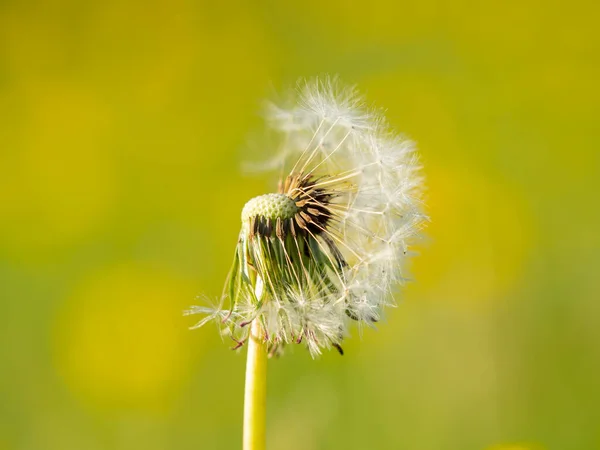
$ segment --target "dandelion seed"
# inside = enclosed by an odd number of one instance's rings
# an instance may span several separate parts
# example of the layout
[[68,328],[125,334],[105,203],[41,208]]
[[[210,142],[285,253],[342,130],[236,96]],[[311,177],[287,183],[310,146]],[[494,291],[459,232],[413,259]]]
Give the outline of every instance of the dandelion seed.
[[419,233],[427,219],[422,211],[421,192],[423,182],[413,142],[393,135],[379,111],[367,108],[354,89],[341,87],[335,79],[324,78],[300,84],[292,105],[267,105],[268,125],[281,136],[282,150],[272,159],[284,175],[280,180],[278,192],[262,195],[247,202],[242,211],[242,226],[232,265],[223,294],[230,304],[227,311],[195,307],[187,312],[209,314],[197,326],[211,319],[219,320],[235,342],[242,343],[248,339],[250,322],[258,320],[264,333],[262,339],[272,354],[279,353],[285,344],[303,343],[313,356],[332,347],[342,353],[342,342],[353,322],[371,326],[382,318],[382,307],[393,304],[393,288],[404,280],[402,269],[411,240]]

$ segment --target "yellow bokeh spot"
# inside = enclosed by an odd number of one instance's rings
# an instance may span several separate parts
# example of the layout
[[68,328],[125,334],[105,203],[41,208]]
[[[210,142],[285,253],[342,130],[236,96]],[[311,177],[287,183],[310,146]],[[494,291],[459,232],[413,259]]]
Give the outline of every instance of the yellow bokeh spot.
[[185,339],[189,332],[181,315],[180,305],[193,297],[194,289],[175,277],[157,270],[133,266],[123,266],[93,275],[71,294],[56,322],[54,348],[57,369],[63,376],[67,384],[82,401],[96,408],[124,408],[135,407],[160,409],[166,405],[188,370],[190,351]]
[[500,444],[502,445],[496,445],[488,448],[485,450],[543,450],[543,447],[536,444]]
[[10,169],[0,183],[0,213],[5,217],[0,226],[7,246],[23,259],[28,258],[41,251],[58,249],[62,246],[78,242],[105,225],[114,211],[117,188],[115,163],[111,154],[102,145],[110,118],[106,107],[96,94],[82,86],[67,82],[36,82],[30,81],[20,87],[23,107],[26,111],[27,122],[19,133],[14,133],[9,140],[10,153],[5,156],[5,162]]
[[[307,23],[313,24],[311,30],[322,33],[330,33],[339,39],[342,35],[345,41],[355,42],[367,40],[388,41],[395,38],[410,36],[424,31],[423,23],[442,22],[448,14],[447,8],[439,8],[434,0],[427,0],[419,2],[404,2],[400,3],[393,0],[375,0],[369,2],[369,7],[354,7],[348,4],[341,5],[337,2],[323,2],[316,0],[309,0],[301,3],[294,3],[289,6],[296,17],[301,17]],[[401,20],[404,18],[410,18],[410,20]]]
[[532,246],[532,225],[530,216],[521,198],[504,183],[488,178],[474,170],[444,168],[428,172],[428,211],[432,221],[426,233],[431,244],[424,246],[422,256],[414,260],[413,274],[418,281],[409,287],[432,298],[446,300],[468,305],[485,303],[505,293],[520,280],[525,259]]
[[[183,208],[198,201],[199,173],[217,173],[207,168],[220,164],[241,145],[268,83],[272,57],[269,43],[252,7],[244,4],[206,9],[189,2],[120,2],[109,0],[99,8],[76,9],[77,39],[70,35],[71,27],[63,25],[70,6],[50,1],[35,8],[10,8],[0,19],[0,36],[6,37],[0,64],[5,71],[0,88],[2,149],[0,153],[0,167],[6,168],[0,182],[0,246],[9,249],[11,256],[27,263],[59,254],[64,249],[94,240],[131,202],[142,209],[150,203],[152,214],[182,214]],[[230,170],[237,172],[237,164],[230,164]],[[139,14],[144,9],[154,13]]]

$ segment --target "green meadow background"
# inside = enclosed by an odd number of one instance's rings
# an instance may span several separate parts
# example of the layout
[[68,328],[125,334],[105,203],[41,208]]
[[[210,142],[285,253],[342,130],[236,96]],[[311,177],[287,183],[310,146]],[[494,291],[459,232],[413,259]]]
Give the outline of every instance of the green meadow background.
[[244,174],[241,163],[269,148],[256,148],[262,129],[260,101],[303,77],[331,72],[358,86],[370,101],[386,109],[391,124],[418,142],[428,182],[427,201],[432,222],[411,268],[413,279],[378,329],[352,334],[343,357],[332,351],[313,361],[302,347],[292,347],[282,359],[269,361],[268,442],[270,450],[355,449],[462,450],[600,450],[600,41],[598,3],[590,1],[513,0],[498,2],[369,0],[361,3],[346,1],[237,1],[0,0],[0,450],[183,450],[240,448],[244,354],[230,351],[213,326],[189,332],[195,320],[180,313],[200,294],[219,296],[237,238],[240,211],[247,199],[275,188],[270,177]]

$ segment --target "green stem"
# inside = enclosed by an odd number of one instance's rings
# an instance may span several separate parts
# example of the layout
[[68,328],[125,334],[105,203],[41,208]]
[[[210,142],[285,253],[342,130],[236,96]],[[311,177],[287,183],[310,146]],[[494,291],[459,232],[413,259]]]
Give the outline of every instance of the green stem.
[[258,320],[254,320],[251,326],[250,336],[248,339],[248,347],[245,386],[244,409],[243,442],[243,450],[265,450],[266,446],[266,381],[267,359],[266,347],[262,339],[262,332],[260,324]]

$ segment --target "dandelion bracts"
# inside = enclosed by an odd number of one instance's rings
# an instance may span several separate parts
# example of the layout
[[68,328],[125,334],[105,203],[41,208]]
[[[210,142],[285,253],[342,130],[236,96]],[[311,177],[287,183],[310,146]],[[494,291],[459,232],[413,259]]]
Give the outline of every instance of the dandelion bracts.
[[228,334],[241,346],[248,338],[251,321],[259,321],[262,338],[271,355],[280,352],[285,344],[304,343],[313,356],[332,346],[342,353],[341,345],[351,323],[372,325],[381,319],[383,306],[394,304],[393,289],[404,280],[402,271],[411,241],[419,233],[427,219],[422,210],[420,168],[413,143],[392,133],[380,112],[367,107],[354,89],[341,87],[335,79],[312,80],[300,85],[288,104],[269,104],[266,111],[268,126],[280,136],[280,149],[268,166],[278,168],[281,174],[278,191],[251,199],[243,208],[241,231],[222,300],[229,303],[223,308],[192,307],[187,313],[208,315],[194,327],[201,326],[211,319],[219,320]]

